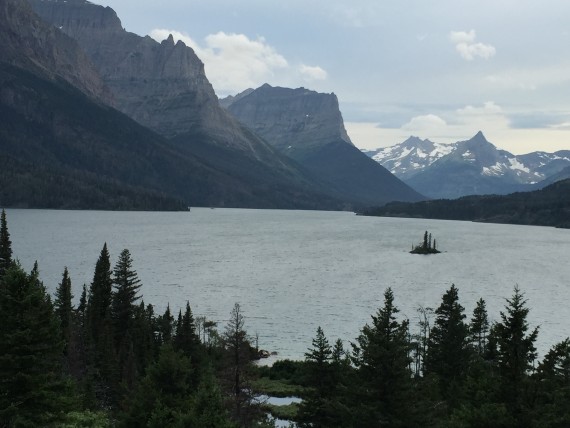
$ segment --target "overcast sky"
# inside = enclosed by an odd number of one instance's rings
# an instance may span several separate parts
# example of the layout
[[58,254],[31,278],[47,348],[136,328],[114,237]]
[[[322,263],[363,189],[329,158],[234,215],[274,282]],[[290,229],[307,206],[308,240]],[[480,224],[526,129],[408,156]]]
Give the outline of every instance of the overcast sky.
[[413,135],[444,143],[470,139],[479,129],[497,146],[517,154],[538,150],[552,151],[570,148],[570,0],[302,0],[92,0],[116,11],[128,31],[162,40],[170,33],[192,47],[205,64],[206,74],[220,98],[268,83],[274,86],[303,87],[337,95],[349,135],[358,148],[374,148],[396,144]]

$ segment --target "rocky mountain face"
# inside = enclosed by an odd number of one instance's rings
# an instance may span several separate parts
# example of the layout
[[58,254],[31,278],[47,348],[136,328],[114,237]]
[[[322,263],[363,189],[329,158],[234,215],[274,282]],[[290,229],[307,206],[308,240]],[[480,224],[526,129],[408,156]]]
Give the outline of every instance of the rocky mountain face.
[[[239,157],[234,150],[230,166],[215,161],[208,161],[138,123],[104,102],[105,87],[97,77],[97,71],[75,41],[50,24],[44,24],[23,0],[4,0],[0,5],[0,67],[0,206],[99,209],[183,209],[189,206],[232,206],[236,207],[338,209],[341,205],[339,201],[318,191],[318,186],[307,181],[299,169],[288,169],[288,159],[279,154],[274,163],[286,165],[276,174],[253,156],[244,156],[242,169],[233,167]],[[188,145],[202,146],[202,138],[187,137]],[[247,138],[250,133],[238,125],[237,129]],[[277,152],[264,142],[268,153]]]
[[[149,37],[142,37],[124,30],[118,17],[112,9],[96,5],[84,0],[30,0],[32,7],[44,21],[74,39],[87,53],[113,95],[116,108],[143,125],[165,137],[185,156],[197,158],[210,168],[236,180],[236,186],[249,195],[240,197],[239,206],[247,206],[246,199],[251,201],[251,207],[330,208],[341,206],[336,190],[322,184],[313,176],[243,126],[222,108],[205,74],[203,65],[192,50],[181,42],[175,43],[171,36],[160,44]],[[229,188],[220,195],[218,205],[237,204]],[[268,199],[263,202],[261,194]]]
[[222,100],[222,105],[226,105],[229,112],[250,129],[280,151],[299,163],[323,181],[330,184],[342,195],[343,199],[359,205],[380,204],[395,200],[409,201],[422,199],[422,196],[394,177],[385,169],[360,152],[352,143],[345,129],[337,98],[334,94],[322,94],[302,88],[294,89],[275,87],[266,84],[253,91],[249,90],[231,99]]
[[30,0],[31,5],[40,17],[77,41],[95,64],[104,81],[111,90],[115,98],[117,108],[141,124],[168,138],[179,138],[188,135],[204,135],[208,143],[240,151],[270,164],[275,160],[274,151],[261,141],[243,130],[239,124],[220,107],[213,89],[204,72],[204,66],[193,50],[180,41],[175,44],[172,36],[160,44],[148,36],[144,37],[125,31],[114,9],[93,4],[85,0]]
[[0,60],[13,66],[25,68],[41,74],[51,80],[62,79],[79,89],[93,98],[108,104],[112,104],[112,96],[92,62],[75,41],[51,26],[45,24],[34,12],[26,0],[3,0],[0,4],[0,20],[2,27],[0,34]]
[[541,187],[540,183],[547,178],[556,174],[570,164],[569,151],[563,151],[552,154],[537,152],[525,155],[514,155],[506,151],[498,149],[479,132],[472,139],[451,144],[439,144],[413,137],[400,144],[367,154],[386,167],[415,189],[432,198],[453,198],[473,194],[505,194],[516,191],[528,191]]

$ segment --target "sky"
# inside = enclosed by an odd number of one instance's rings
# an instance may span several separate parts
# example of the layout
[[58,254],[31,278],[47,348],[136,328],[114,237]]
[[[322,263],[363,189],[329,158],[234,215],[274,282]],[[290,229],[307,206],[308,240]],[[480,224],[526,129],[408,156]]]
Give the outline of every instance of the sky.
[[371,149],[397,144],[412,135],[443,143],[467,140],[481,130],[493,145],[516,154],[540,151],[570,150],[570,0],[305,0],[91,0],[97,4],[113,7],[127,31],[163,40],[170,34],[192,47],[204,63],[206,74],[218,96],[223,97],[268,83],[273,86],[300,87],[337,95],[348,133],[356,147]]

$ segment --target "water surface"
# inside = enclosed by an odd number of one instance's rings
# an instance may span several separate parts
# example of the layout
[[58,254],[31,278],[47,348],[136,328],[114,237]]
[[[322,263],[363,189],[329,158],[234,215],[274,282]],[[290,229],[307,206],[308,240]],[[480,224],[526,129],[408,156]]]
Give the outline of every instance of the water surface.
[[[168,301],[175,312],[189,300],[195,316],[203,315],[219,323],[221,330],[235,302],[239,302],[246,317],[246,327],[251,335],[258,334],[260,347],[278,353],[279,357],[302,358],[320,324],[332,344],[337,338],[352,341],[381,304],[385,289],[392,286],[402,316],[408,317],[415,326],[418,305],[437,307],[444,292],[454,283],[459,289],[460,300],[470,316],[476,301],[482,296],[487,301],[490,317],[496,320],[516,284],[524,291],[531,310],[529,319],[532,325],[540,324],[539,343],[541,351],[570,335],[570,307],[567,303],[570,289],[570,231],[551,228],[431,220],[363,217],[343,212],[258,210],[193,208],[189,213],[22,210],[6,210],[14,254],[28,271],[37,259],[45,286],[53,293],[65,266],[69,268],[77,301],[83,284],[91,281],[95,264],[104,242],[108,243],[113,265],[124,247],[131,251],[134,267],[143,283],[142,292],[145,302],[154,304],[157,312],[162,313]],[[437,239],[441,254],[426,256],[408,254],[412,244],[420,242],[426,229]]]

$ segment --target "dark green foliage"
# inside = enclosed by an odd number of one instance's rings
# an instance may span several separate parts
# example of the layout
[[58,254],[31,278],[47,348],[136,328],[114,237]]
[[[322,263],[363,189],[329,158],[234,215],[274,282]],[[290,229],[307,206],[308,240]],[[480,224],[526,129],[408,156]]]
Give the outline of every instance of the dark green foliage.
[[184,315],[179,314],[179,320],[176,327],[176,334],[174,340],[175,348],[179,350],[192,359],[195,364],[200,359],[201,347],[200,340],[196,332],[196,327],[193,315],[188,300],[186,304]]
[[487,351],[487,347],[489,328],[489,324],[485,301],[481,298],[477,303],[475,307],[469,328],[471,343],[477,354],[484,356]]
[[434,238],[432,245],[432,236],[430,232],[429,235],[427,230],[424,234],[423,242],[413,247],[410,253],[415,254],[425,254],[423,255],[432,254],[436,254],[441,252],[436,248],[436,242]]
[[468,196],[453,200],[433,200],[414,203],[405,203],[397,202],[389,203],[382,207],[369,210],[363,215],[407,217],[434,219],[463,220],[516,224],[551,226],[565,228],[570,228],[570,178],[555,183],[543,189],[530,192],[521,192],[503,196],[492,195],[476,196]]
[[132,259],[129,250],[125,249],[121,253],[114,269],[113,283],[114,289],[112,297],[112,315],[116,346],[120,347],[128,330],[132,328],[136,301],[142,297],[138,295],[138,291],[142,285],[136,272],[132,267]]
[[123,426],[134,427],[157,426],[159,419],[163,427],[175,425],[190,406],[190,396],[196,387],[192,382],[192,374],[193,368],[190,360],[181,353],[176,351],[168,344],[162,347],[157,361],[148,367],[147,373],[136,389],[135,393],[124,421]]
[[428,350],[425,365],[425,374],[433,374],[438,377],[441,391],[445,399],[457,400],[457,390],[463,380],[469,356],[468,347],[468,328],[464,321],[465,317],[464,308],[459,303],[458,290],[453,284],[450,289],[444,294],[440,305],[435,311],[435,321],[428,342]]
[[71,279],[70,279],[67,267],[65,267],[63,273],[62,280],[57,289],[54,302],[55,312],[60,321],[60,327],[64,344],[64,350],[66,354],[70,340],[73,319],[72,318],[74,309],[73,307],[72,300],[73,296],[71,292]]
[[0,217],[0,279],[4,273],[10,266],[12,262],[12,255],[11,242],[7,224],[6,214],[3,208]]
[[529,310],[526,306],[526,299],[516,286],[512,298],[507,300],[506,312],[501,312],[501,322],[497,324],[497,335],[498,367],[500,372],[503,395],[503,399],[516,419],[520,426],[527,426],[528,420],[528,412],[530,403],[529,390],[532,386],[527,375],[532,368],[536,357],[536,349],[534,345],[538,334],[538,327],[529,332],[527,318]]
[[96,346],[100,343],[102,334],[105,328],[105,324],[110,322],[111,315],[112,288],[113,284],[109,252],[105,243],[96,264],[93,279],[89,291],[89,304],[86,311],[88,327],[91,338]]
[[415,415],[412,409],[411,397],[410,344],[409,340],[408,321],[398,321],[396,317],[399,311],[394,304],[393,291],[389,287],[384,294],[384,306],[378,309],[377,314],[372,316],[372,325],[365,325],[353,346],[353,361],[357,370],[358,382],[354,396],[356,400],[354,416],[358,422],[358,426],[367,427],[383,426],[390,427],[401,427],[413,425]]
[[28,275],[18,266],[13,266],[6,271],[0,291],[0,392],[0,426],[45,426],[61,420],[63,414],[74,407],[69,383],[62,376],[61,360],[63,348],[59,323],[45,290],[34,274]]

